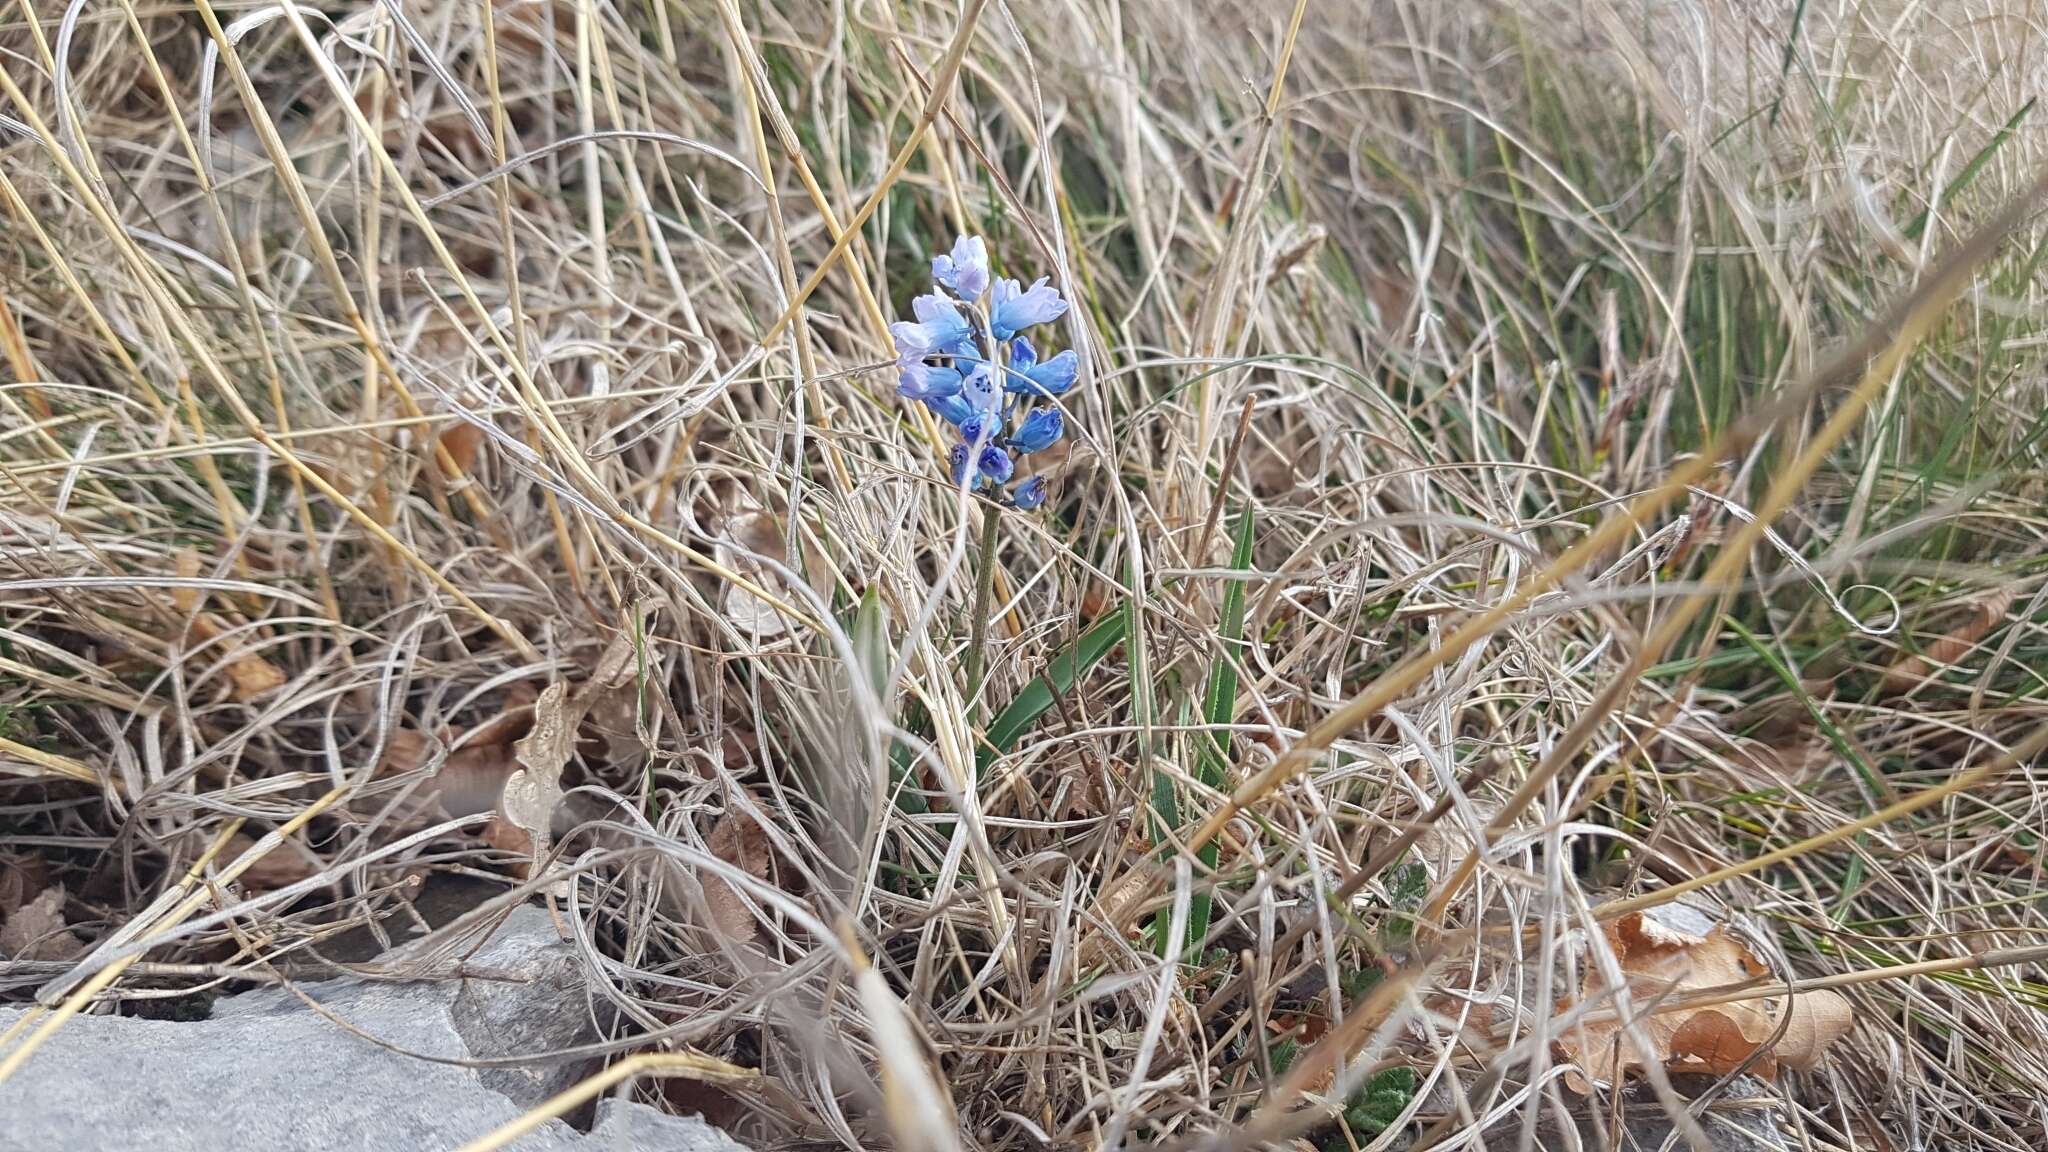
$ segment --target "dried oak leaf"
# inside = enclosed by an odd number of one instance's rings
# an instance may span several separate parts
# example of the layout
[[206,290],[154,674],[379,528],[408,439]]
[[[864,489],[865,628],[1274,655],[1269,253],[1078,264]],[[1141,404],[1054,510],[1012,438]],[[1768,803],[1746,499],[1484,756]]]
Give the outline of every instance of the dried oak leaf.
[[231,686],[232,697],[237,701],[246,702],[282,686],[287,678],[284,671],[260,656],[244,651],[230,657],[226,670]]
[[[1588,1078],[1613,1085],[1655,1063],[1672,1073],[1729,1074],[1756,1055],[1748,1071],[1772,1079],[1780,1065],[1802,1070],[1814,1067],[1825,1049],[1854,1023],[1850,1004],[1841,996],[1826,990],[1803,992],[1791,998],[1766,996],[1689,1008],[1682,1002],[1689,993],[1748,982],[1764,975],[1766,969],[1723,923],[1706,927],[1692,909],[1674,908],[1623,917],[1607,927],[1605,935],[1627,980],[1631,998],[1650,1048],[1641,1051],[1620,1020],[1609,1010],[1579,1024],[1559,1045],[1581,1070],[1565,1075],[1574,1091],[1590,1091]],[[1584,998],[1602,997],[1610,990],[1596,968],[1581,991]],[[1758,1049],[1772,1041],[1787,1010],[1792,1016],[1774,1045],[1759,1054]]]
[[71,959],[84,951],[85,944],[67,929],[63,914],[66,892],[60,884],[47,887],[36,897],[11,912],[0,925],[0,957],[21,961]]
[[437,438],[439,446],[447,451],[451,461],[457,470],[464,475],[474,474],[485,435],[482,428],[466,420],[458,420],[445,428]]
[[[831,588],[832,572],[819,555],[799,539],[797,555],[792,556],[781,517],[751,504],[725,517],[722,537],[715,542],[715,556],[722,565],[744,577],[754,587],[786,604],[798,602],[781,570],[755,558],[764,558],[802,577],[815,592]],[[763,642],[787,634],[792,623],[779,607],[755,591],[736,583],[726,584],[722,608],[729,622],[740,634]]]
[[[498,727],[500,720],[493,720],[470,734],[470,738],[443,758],[416,795],[422,800],[411,818],[424,821],[465,816],[497,810],[507,779],[519,768],[509,737],[495,738],[490,730]],[[417,771],[433,763],[436,743],[418,729],[404,728],[389,733],[376,774],[380,778]],[[437,804],[444,816],[435,816],[426,808],[429,801]],[[461,733],[450,732],[451,740]]]

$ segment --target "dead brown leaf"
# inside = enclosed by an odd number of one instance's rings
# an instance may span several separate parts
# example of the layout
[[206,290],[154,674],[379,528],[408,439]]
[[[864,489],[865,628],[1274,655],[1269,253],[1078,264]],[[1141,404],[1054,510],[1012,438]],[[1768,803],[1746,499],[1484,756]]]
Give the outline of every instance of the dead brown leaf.
[[[631,683],[636,666],[634,639],[628,635],[616,639],[603,655],[593,676],[579,685],[561,679],[538,692],[530,682],[517,682],[506,688],[499,713],[466,732],[453,727],[443,729],[439,738],[413,727],[396,728],[387,736],[375,775],[381,778],[434,769],[417,794],[420,801],[401,818],[420,826],[437,819],[491,813],[479,836],[493,848],[534,859],[547,850],[563,793],[562,774],[578,748],[579,733],[594,704],[605,704]],[[433,813],[435,803],[444,815]]]
[[541,690],[531,681],[520,681],[512,684],[505,689],[499,714],[478,725],[467,733],[466,746],[508,746],[532,729],[534,708]]
[[458,420],[442,431],[438,437],[439,445],[446,450],[456,469],[464,475],[470,475],[474,473],[485,434],[481,428],[466,420]]
[[[635,635],[622,633],[609,644],[591,678],[573,689],[566,681],[556,681],[543,690],[533,706],[532,728],[511,746],[518,766],[505,779],[497,805],[503,817],[531,837],[536,860],[550,844],[553,814],[562,797],[561,773],[576,752],[579,728],[594,705],[633,682],[638,652]],[[637,619],[647,619],[652,612],[648,605],[636,605],[633,610]]]
[[[196,551],[188,546],[175,551],[173,558],[174,575],[181,580],[197,579],[203,569],[202,559]],[[197,611],[204,600],[204,592],[200,589],[183,585],[173,586],[170,593],[173,604],[178,611],[189,614]]]
[[537,855],[549,841],[553,812],[562,795],[560,780],[563,771],[574,751],[576,726],[580,719],[566,682],[558,681],[546,687],[536,705],[534,728],[513,745],[518,767],[506,778],[499,804],[506,819],[531,837]]
[[[1842,996],[1824,990],[1801,993],[1791,999],[1766,996],[1693,1008],[1683,1007],[1683,997],[1702,990],[1746,983],[1764,975],[1767,969],[1722,923],[1700,932],[1697,911],[1676,907],[1625,916],[1607,927],[1606,936],[1625,976],[1636,1011],[1649,1047],[1640,1050],[1620,1021],[1610,1013],[1585,1021],[1559,1044],[1582,1071],[1567,1074],[1566,1081],[1578,1092],[1590,1091],[1589,1078],[1613,1085],[1655,1063],[1672,1073],[1729,1074],[1755,1057],[1748,1070],[1772,1078],[1780,1065],[1804,1070],[1815,1066],[1824,1050],[1854,1023],[1850,1006]],[[1589,977],[1581,995],[1590,1000],[1609,991],[1596,970]],[[1786,1011],[1791,1012],[1781,1037],[1766,1051],[1757,1051],[1776,1036]],[[1659,1011],[1658,1002],[1674,1004]]]
[[1941,669],[1963,659],[1979,641],[2003,621],[2016,599],[2016,590],[2010,586],[1987,591],[1970,606],[1967,616],[1948,631],[1928,644],[1921,654],[1903,656],[1888,669],[1882,685],[1888,692],[1899,693],[1908,691],[1927,681]]
[[375,776],[381,778],[417,770],[425,765],[432,753],[433,741],[424,733],[412,728],[400,728],[390,732],[386,737]]
[[[814,591],[828,591],[834,574],[816,551],[799,539],[796,556],[791,554],[782,518],[749,502],[723,518],[723,537],[715,543],[715,554],[721,563],[744,576],[755,586],[786,603],[796,602],[781,571],[762,563],[754,557],[763,557],[799,574]],[[792,622],[771,601],[737,584],[726,585],[722,607],[729,621],[740,633],[763,641],[787,634]]]
[[[1270,1034],[1266,1043],[1269,1050],[1284,1040],[1292,1040],[1303,1049],[1316,1044],[1328,1030],[1328,1018],[1320,1014],[1296,1013],[1282,1013],[1269,1018],[1266,1023]],[[1319,1095],[1329,1092],[1336,1069],[1333,1064],[1320,1070],[1303,1087],[1306,1094]]]
[[[496,718],[478,729],[459,747],[448,753],[418,794],[435,798],[447,818],[466,816],[497,809],[506,781],[518,767],[509,740],[481,739],[478,734],[489,737],[500,722]],[[389,734],[375,775],[380,778],[417,771],[431,764],[438,745],[418,729],[402,728]],[[509,736],[513,728],[499,728],[496,734]],[[462,734],[458,731],[450,732],[450,741]]]
[[1101,924],[1090,923],[1084,930],[1080,954],[1084,965],[1107,963],[1117,954],[1110,943],[1105,925],[1115,926],[1127,936],[1134,934],[1137,921],[1148,912],[1166,906],[1172,898],[1158,887],[1159,872],[1157,865],[1145,862],[1141,859],[1105,885],[1097,898],[1096,912]]
[[229,658],[226,669],[234,699],[246,702],[282,686],[287,678],[283,670],[258,655],[243,652]]
[[0,853],[0,920],[8,917],[30,901],[48,885],[47,869],[41,858],[31,855],[19,855]]
[[442,807],[450,817],[462,817],[499,808],[507,783],[520,766],[511,747],[503,744],[464,745],[451,753],[431,781]]
[[[253,891],[271,891],[306,879],[321,871],[322,863],[309,849],[288,837],[284,842],[256,861],[239,876],[237,881]],[[223,863],[234,860],[256,844],[256,839],[239,831],[230,838],[216,858]]]
[[[228,650],[225,666],[232,696],[237,701],[246,702],[283,685],[287,679],[285,672],[259,654],[241,647]],[[177,585],[171,592],[173,603],[179,610],[191,616],[190,635],[194,645],[209,643],[231,631],[231,624],[214,613],[202,611],[207,595],[203,590]],[[194,550],[185,547],[174,555],[174,571],[182,579],[196,578],[202,570],[202,561]]]
[[534,854],[534,839],[528,832],[514,824],[507,818],[501,808],[487,821],[480,836],[488,846],[499,851],[528,858],[512,866],[514,870],[523,879],[531,874],[531,859]]
[[59,884],[44,888],[39,895],[15,909],[0,925],[0,956],[19,961],[71,959],[84,951],[86,945],[66,928],[63,912],[67,890]]
[[[718,820],[706,838],[707,847],[720,859],[735,866],[756,879],[768,880],[773,857],[773,849],[766,832],[757,822],[736,809],[730,809]],[[706,875],[703,882],[708,918],[720,933],[739,942],[751,941],[758,933],[758,922],[737,889],[722,877]]]

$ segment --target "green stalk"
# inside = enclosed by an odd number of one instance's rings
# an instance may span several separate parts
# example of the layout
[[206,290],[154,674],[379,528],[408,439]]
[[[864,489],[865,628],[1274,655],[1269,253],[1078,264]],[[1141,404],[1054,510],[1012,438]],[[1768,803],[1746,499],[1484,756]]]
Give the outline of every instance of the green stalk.
[[983,526],[977,572],[977,584],[966,667],[967,672],[966,691],[972,714],[978,721],[985,710],[979,698],[985,664],[985,650],[992,598],[1000,522],[1000,510],[991,502],[982,506]]

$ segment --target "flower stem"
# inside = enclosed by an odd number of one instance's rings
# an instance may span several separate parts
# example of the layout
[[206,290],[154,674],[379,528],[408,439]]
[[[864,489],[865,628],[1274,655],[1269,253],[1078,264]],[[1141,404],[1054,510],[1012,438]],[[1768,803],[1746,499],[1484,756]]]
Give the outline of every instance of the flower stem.
[[984,502],[981,507],[983,526],[977,572],[977,583],[970,642],[966,657],[966,691],[972,714],[978,719],[986,711],[979,698],[985,665],[985,650],[993,589],[1001,510],[991,502]]

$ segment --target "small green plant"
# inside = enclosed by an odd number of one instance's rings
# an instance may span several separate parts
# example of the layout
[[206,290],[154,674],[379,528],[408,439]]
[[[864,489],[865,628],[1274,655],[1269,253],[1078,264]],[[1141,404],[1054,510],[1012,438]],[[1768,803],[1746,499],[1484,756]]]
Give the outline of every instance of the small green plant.
[[[1414,1071],[1405,1065],[1382,1070],[1367,1079],[1347,1100],[1344,1121],[1356,1136],[1369,1139],[1379,1136],[1397,1122],[1415,1095]],[[1335,1146],[1324,1144],[1332,1152],[1344,1146],[1340,1135]]]
[[1390,913],[1383,922],[1380,931],[1382,944],[1389,948],[1403,947],[1412,940],[1415,929],[1414,913],[1420,908],[1428,892],[1429,880],[1426,868],[1419,860],[1407,856],[1389,870]]

